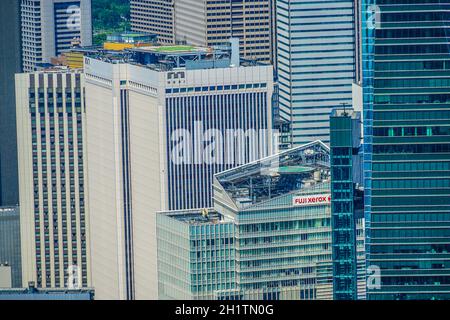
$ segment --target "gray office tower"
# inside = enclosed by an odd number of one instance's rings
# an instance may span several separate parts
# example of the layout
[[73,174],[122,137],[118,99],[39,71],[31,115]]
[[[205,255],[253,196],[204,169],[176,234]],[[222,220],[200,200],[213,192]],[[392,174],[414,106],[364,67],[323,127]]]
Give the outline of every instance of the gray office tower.
[[11,273],[12,287],[19,288],[17,287],[22,287],[21,266],[21,252],[20,231],[19,210],[19,206],[11,206],[9,207],[0,207],[0,264],[8,265],[11,269]]
[[35,70],[41,64],[49,63],[51,58],[70,48],[73,41],[79,42],[84,46],[90,46],[92,42],[91,0],[23,0],[21,4],[22,51],[23,59],[23,68],[25,72],[30,72]]
[[16,136],[14,74],[21,71],[20,11],[20,0],[1,0],[0,3],[0,101],[0,206],[5,205],[16,205],[18,201],[17,155]]
[[277,1],[277,44],[279,99],[280,117],[291,124],[291,138],[293,146],[298,146],[316,140],[320,140],[329,144],[329,116],[332,109],[344,103],[354,105],[353,84],[360,79],[360,46],[358,42],[360,38],[359,0],[327,0],[321,1],[299,0]]

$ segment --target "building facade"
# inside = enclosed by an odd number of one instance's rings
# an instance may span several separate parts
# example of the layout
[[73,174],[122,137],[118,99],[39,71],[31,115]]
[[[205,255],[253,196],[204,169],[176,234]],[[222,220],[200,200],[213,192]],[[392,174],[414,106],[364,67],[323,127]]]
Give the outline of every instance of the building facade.
[[[168,211],[158,213],[158,263],[160,298],[173,299],[266,300],[329,300],[333,299],[330,173],[329,168],[329,148],[321,142],[313,142],[215,175],[213,209]],[[217,228],[229,228],[228,239],[221,240],[223,233],[217,232]],[[358,271],[363,280],[364,268]],[[175,251],[174,244],[184,250]],[[360,243],[360,250],[364,250],[364,243]],[[224,245],[231,245],[231,251],[227,246],[224,252]]]
[[16,75],[19,175],[21,221],[22,267],[22,280],[24,288],[31,280],[39,288],[87,287],[90,285],[88,210],[87,185],[87,174],[85,150],[85,125],[84,78],[80,72],[50,71]]
[[157,33],[161,43],[185,43],[200,46],[214,46],[226,44],[230,38],[235,37],[240,39],[240,53],[243,58],[265,62],[274,62],[275,38],[274,30],[275,20],[274,0],[248,0],[234,1],[224,0],[220,1],[206,0],[157,0],[151,1],[131,0],[131,25],[133,31]]
[[175,44],[174,17],[174,6],[175,0],[150,0],[146,1],[142,0],[130,0],[130,19],[132,32],[142,32],[156,34],[158,35],[158,41],[162,44]]
[[277,46],[280,117],[291,123],[291,138],[293,147],[316,140],[320,140],[329,144],[329,116],[332,109],[344,103],[352,106],[352,84],[357,78],[358,53],[359,45],[356,44],[359,19],[356,13],[358,6],[358,1],[351,0],[343,1],[335,1],[331,0],[323,1],[291,0],[287,1],[277,1]]
[[331,178],[332,210],[333,269],[334,291],[334,300],[358,300],[358,279],[357,275],[358,265],[357,240],[357,221],[363,217],[362,175],[362,159],[360,155],[361,137],[361,114],[351,109],[334,109],[330,117]]
[[[234,292],[236,285],[236,275],[235,258],[236,252],[234,244],[235,236],[235,226],[233,222],[219,214],[212,209],[204,209],[202,214],[195,210],[167,212],[167,214],[157,214],[158,260],[158,283],[159,299],[210,300],[217,299],[216,291]],[[225,297],[229,299],[233,299],[234,293]]]
[[[240,65],[238,55],[229,52],[186,46],[132,48],[132,56],[125,60],[123,55],[113,56],[108,54],[100,58],[86,58],[85,67],[86,81],[87,115],[90,198],[90,208],[97,213],[91,216],[92,235],[93,279],[98,299],[157,299],[156,228],[155,211],[211,207],[213,174],[269,154],[271,147],[271,140],[267,130],[271,128],[271,97],[273,89],[272,67],[268,65]],[[255,142],[250,147],[240,144],[246,141]]]
[[18,205],[13,207],[0,207],[0,264],[4,264],[9,266],[11,274],[11,284],[13,288],[22,287],[22,273],[21,249],[20,226],[20,215]]
[[448,12],[448,4],[441,1],[365,1],[363,6],[364,64],[365,179],[365,202],[368,225],[368,265],[375,271],[371,278],[378,278],[368,288],[368,298],[372,300],[392,299],[399,300],[434,299],[449,299],[450,295],[450,227],[450,94],[450,64]]
[[17,205],[19,201],[18,186],[17,161],[16,122],[15,111],[14,73],[21,72],[21,47],[20,16],[20,0],[4,0],[0,2],[0,35],[0,206],[13,206]]
[[36,70],[37,65],[43,63],[49,63],[51,58],[60,54],[63,50],[68,49],[72,46],[72,42],[76,39],[84,46],[92,46],[91,0],[51,0],[47,1],[41,0],[22,0],[21,8],[23,70],[27,72]]

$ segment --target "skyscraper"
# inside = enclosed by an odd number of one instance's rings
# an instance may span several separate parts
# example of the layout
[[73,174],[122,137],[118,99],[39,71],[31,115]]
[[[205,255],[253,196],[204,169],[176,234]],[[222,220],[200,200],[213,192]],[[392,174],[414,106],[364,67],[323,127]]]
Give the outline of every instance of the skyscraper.
[[318,139],[329,144],[329,117],[331,110],[343,103],[352,104],[352,83],[358,78],[356,70],[358,56],[357,51],[359,47],[356,43],[357,28],[356,11],[358,1],[350,0],[338,1],[328,0],[322,1],[290,0],[288,1],[277,1],[277,36],[279,99],[280,116],[291,123],[291,133],[292,145],[298,146]]
[[131,27],[132,31],[158,34],[158,39],[161,44],[175,44],[174,19],[174,4],[175,0],[130,0],[130,13]]
[[259,158],[270,153],[271,103],[273,87],[273,72],[270,64],[240,64],[236,44],[232,51],[188,46],[171,46],[134,48],[128,52],[93,56],[85,60],[88,144],[90,199],[91,216],[93,272],[93,282],[98,299],[157,299],[155,211],[165,210],[211,207],[213,174]]
[[12,287],[22,287],[22,283],[21,252],[19,206],[14,206],[12,207],[0,207],[0,264],[5,264],[7,263],[11,270],[11,281]]
[[[160,299],[282,300],[298,300],[333,299],[333,281],[322,281],[332,278],[332,253],[330,175],[330,156],[328,147],[319,141],[311,143],[222,172],[215,175],[213,209],[180,210],[161,212],[157,214],[158,264]],[[359,242],[359,250],[364,250],[364,244]]]
[[151,1],[131,0],[131,25],[133,31],[157,33],[160,37],[160,43],[185,43],[200,46],[209,46],[222,45],[228,42],[229,38],[235,37],[240,39],[240,52],[242,57],[265,62],[274,61],[275,45],[274,21],[275,17],[274,0],[246,0],[234,1],[226,0],[222,1],[204,0],[157,0]]
[[16,74],[16,81],[18,134],[19,182],[20,192],[22,263],[22,280],[24,288],[32,280],[38,288],[86,287],[90,285],[89,246],[87,182],[87,175],[85,151],[85,123],[84,82],[83,75],[76,71],[49,71],[26,74]]
[[25,72],[34,71],[37,64],[50,62],[50,58],[59,55],[62,50],[70,48],[73,40],[78,39],[84,47],[92,44],[91,2],[91,0],[23,0],[21,6],[22,45],[23,63],[23,68]]
[[361,114],[351,109],[333,109],[330,119],[331,177],[332,217],[332,231],[334,296],[334,300],[354,300],[358,299],[357,276],[358,263],[357,256],[357,220],[363,218],[363,194],[361,189],[362,181],[362,158],[359,152],[361,144]]
[[372,271],[368,279],[368,298],[373,300],[386,299],[410,300],[419,299],[450,299],[450,93],[450,45],[448,15],[448,1],[417,1],[397,0],[367,1],[363,4],[364,66],[365,177],[366,213],[369,222],[368,266]]
[[18,189],[17,162],[16,119],[15,112],[15,103],[14,74],[21,71],[20,8],[20,0],[4,0],[0,2],[0,105],[0,206],[13,206],[17,205],[19,200]]

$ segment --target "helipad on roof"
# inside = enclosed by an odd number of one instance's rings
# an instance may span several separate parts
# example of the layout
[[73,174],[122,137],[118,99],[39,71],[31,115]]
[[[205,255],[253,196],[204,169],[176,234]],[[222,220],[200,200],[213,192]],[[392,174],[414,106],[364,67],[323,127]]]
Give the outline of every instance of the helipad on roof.
[[186,45],[175,45],[173,46],[156,46],[142,47],[140,48],[141,50],[150,51],[161,53],[176,53],[193,52],[208,51],[208,48],[198,47]]

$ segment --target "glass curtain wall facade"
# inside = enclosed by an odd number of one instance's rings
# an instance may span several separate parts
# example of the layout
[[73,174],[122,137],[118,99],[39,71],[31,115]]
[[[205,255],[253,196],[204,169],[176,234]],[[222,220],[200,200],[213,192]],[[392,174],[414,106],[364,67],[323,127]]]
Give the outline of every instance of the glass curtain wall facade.
[[0,264],[7,263],[11,268],[12,287],[15,288],[22,287],[21,251],[19,209],[18,205],[13,207],[0,207]]
[[363,38],[365,144],[365,167],[366,217],[368,221],[368,266],[380,270],[381,285],[368,286],[368,298],[373,300],[386,299],[408,300],[421,299],[450,299],[450,83],[450,42],[449,14],[450,5],[448,1],[430,0],[376,0],[363,3]]
[[[202,214],[194,210],[178,212],[172,211],[157,215],[158,273],[159,299],[213,300],[217,298],[217,292],[225,292],[224,299],[232,298],[236,280],[234,238],[235,240],[235,225],[230,221],[225,221],[222,216],[212,210],[204,209]],[[230,297],[228,293],[233,293]]]
[[19,200],[18,184],[17,155],[16,121],[15,104],[14,74],[21,71],[21,39],[20,0],[2,0],[0,3],[0,102],[0,206],[14,206],[18,204]]
[[330,119],[331,178],[332,208],[332,218],[333,260],[334,300],[356,300],[357,296],[357,265],[356,242],[356,223],[354,213],[354,181],[353,168],[357,168],[358,162],[352,160],[355,158],[353,150],[359,148],[360,126],[360,114],[351,110],[334,110]]

